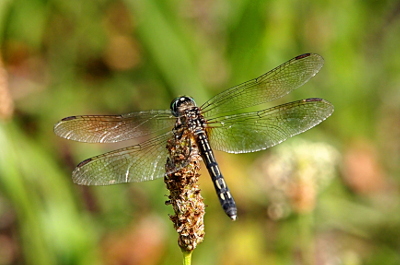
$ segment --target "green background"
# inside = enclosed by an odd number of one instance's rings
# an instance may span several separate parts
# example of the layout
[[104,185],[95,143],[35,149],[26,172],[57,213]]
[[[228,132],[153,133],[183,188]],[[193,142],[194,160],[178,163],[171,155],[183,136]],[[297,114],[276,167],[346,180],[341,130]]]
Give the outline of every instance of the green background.
[[[304,86],[274,104],[310,97],[323,97],[335,106],[335,113],[321,125],[274,148],[253,154],[233,155],[217,152],[217,159],[239,207],[239,218],[235,223],[226,217],[219,205],[208,174],[204,173],[200,183],[207,206],[205,241],[194,251],[192,264],[400,264],[400,199],[399,194],[400,166],[400,1],[331,1],[266,1],[256,0],[182,1],[128,0],[122,1],[0,0],[0,44],[3,67],[0,76],[0,264],[181,264],[181,257],[176,234],[168,217],[172,209],[164,204],[167,192],[162,181],[100,187],[82,187],[73,184],[70,178],[74,166],[85,158],[131,144],[97,145],[72,142],[55,136],[52,130],[54,124],[63,117],[82,114],[118,114],[149,109],[166,109],[173,98],[183,94],[193,96],[199,104],[225,89],[258,76],[297,55],[307,52],[316,52],[324,57],[325,65],[317,76]],[[275,177],[279,185],[273,192],[270,187]],[[274,197],[281,187],[286,187],[293,192],[284,191]]]

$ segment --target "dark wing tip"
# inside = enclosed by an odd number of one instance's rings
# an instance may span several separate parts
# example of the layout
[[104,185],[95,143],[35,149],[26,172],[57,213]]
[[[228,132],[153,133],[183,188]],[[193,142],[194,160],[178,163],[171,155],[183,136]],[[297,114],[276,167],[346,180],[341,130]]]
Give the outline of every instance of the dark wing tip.
[[303,100],[306,102],[313,102],[326,101],[324,99],[318,98],[308,98]]
[[81,162],[77,165],[77,168],[79,168],[83,166],[92,161],[92,158],[87,158],[89,159],[86,159]]
[[323,59],[322,56],[316,53],[305,53],[300,55],[299,55],[295,57],[294,56],[294,60],[300,60],[311,56],[316,57]]
[[90,185],[93,183],[90,183],[90,179],[84,177],[84,172],[81,171],[81,170],[85,171],[85,170],[81,168],[83,167],[94,159],[91,158],[88,158],[79,163],[74,170],[72,174],[72,179],[75,184],[82,185]]
[[323,64],[324,62],[324,60],[322,56],[316,53],[306,53],[299,55],[293,58],[292,60],[296,61],[306,59],[309,57],[314,57],[309,59],[314,63],[316,63],[318,62],[321,66],[319,67],[317,72],[319,71]]
[[64,122],[70,121],[78,118],[76,117],[78,116],[70,116],[62,119],[54,125],[53,130],[55,134],[61,137],[69,139],[64,135],[66,134],[64,124],[65,124]]
[[306,98],[308,99],[303,99],[304,102],[322,102],[320,103],[324,104],[324,110],[325,110],[327,115],[326,118],[330,116],[334,111],[334,105],[328,101],[320,98]]
[[303,99],[304,102],[322,102],[328,105],[331,105],[333,108],[333,104],[326,100],[321,98],[306,98],[308,99]]
[[310,53],[304,53],[306,54],[302,54],[295,57],[296,60],[302,59],[310,56],[312,54]]
[[77,116],[71,116],[61,119],[61,121],[66,121],[73,120],[77,118]]

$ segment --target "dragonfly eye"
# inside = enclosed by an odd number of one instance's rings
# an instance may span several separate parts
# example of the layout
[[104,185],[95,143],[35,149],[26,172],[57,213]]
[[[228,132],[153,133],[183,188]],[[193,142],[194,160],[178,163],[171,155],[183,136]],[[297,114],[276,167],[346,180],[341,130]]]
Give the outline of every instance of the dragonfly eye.
[[182,115],[183,111],[191,107],[197,106],[196,105],[195,101],[191,98],[186,96],[182,96],[177,98],[172,101],[170,106],[172,114],[176,117],[178,117]]

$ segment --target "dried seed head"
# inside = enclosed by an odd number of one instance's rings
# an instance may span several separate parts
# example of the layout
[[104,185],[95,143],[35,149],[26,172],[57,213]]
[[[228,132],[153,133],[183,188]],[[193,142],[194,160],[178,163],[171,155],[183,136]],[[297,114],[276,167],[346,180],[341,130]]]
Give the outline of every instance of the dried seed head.
[[170,217],[179,236],[178,243],[182,250],[189,252],[195,249],[197,245],[203,241],[204,235],[204,221],[205,207],[198,184],[201,157],[197,146],[192,138],[184,132],[170,141],[166,144],[170,154],[166,164],[166,172],[172,172],[179,168],[176,172],[166,175],[164,179],[168,190],[170,191],[169,199],[167,203],[172,205],[174,210],[175,214]]

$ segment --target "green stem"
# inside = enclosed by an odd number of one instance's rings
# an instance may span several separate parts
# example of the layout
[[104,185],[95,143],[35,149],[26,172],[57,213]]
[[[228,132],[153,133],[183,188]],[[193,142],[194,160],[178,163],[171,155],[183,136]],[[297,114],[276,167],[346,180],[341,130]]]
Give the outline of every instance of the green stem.
[[191,261],[192,251],[183,251],[182,249],[183,257],[183,265],[191,265]]
[[314,263],[314,249],[313,234],[312,230],[313,224],[313,217],[312,213],[304,213],[299,215],[298,223],[299,229],[299,233],[300,247],[301,255],[303,262],[303,264],[309,265],[313,265]]

